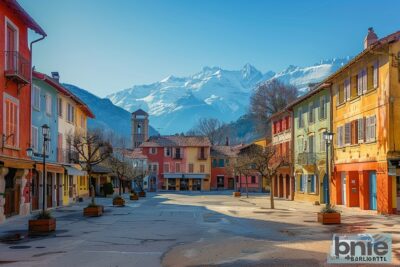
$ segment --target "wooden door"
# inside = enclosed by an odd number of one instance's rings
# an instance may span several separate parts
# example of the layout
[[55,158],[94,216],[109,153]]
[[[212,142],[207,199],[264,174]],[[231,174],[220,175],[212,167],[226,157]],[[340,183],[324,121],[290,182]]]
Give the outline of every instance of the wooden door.
[[31,192],[32,210],[36,210],[39,209],[39,174],[37,171],[33,171],[32,177]]
[[52,202],[53,190],[52,175],[51,173],[47,173],[47,179],[46,186],[47,190],[46,195],[47,207],[50,208],[52,207]]
[[16,175],[16,169],[10,168],[8,173],[5,177],[5,198],[4,213],[6,217],[12,216],[17,214],[19,213],[20,193],[20,186],[16,184],[15,173]]
[[17,35],[16,34],[16,30],[9,24],[7,24],[6,31],[7,31],[6,50],[6,70],[16,70],[17,61],[16,63],[17,58],[14,52],[15,50],[16,52],[16,39]]
[[233,178],[229,178],[228,181],[228,188],[229,190],[233,190],[234,188],[234,179]]

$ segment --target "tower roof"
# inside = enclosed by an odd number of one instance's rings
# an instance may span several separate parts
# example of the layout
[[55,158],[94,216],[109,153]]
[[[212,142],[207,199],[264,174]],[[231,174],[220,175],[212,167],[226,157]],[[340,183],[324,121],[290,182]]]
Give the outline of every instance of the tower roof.
[[141,115],[148,116],[148,112],[147,114],[144,110],[141,109],[139,109],[131,113],[134,115]]

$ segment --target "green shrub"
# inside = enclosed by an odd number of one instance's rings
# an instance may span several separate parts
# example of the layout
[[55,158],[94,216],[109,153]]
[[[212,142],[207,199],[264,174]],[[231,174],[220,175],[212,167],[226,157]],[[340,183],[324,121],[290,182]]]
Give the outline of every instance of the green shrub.
[[105,196],[110,195],[114,193],[114,191],[112,183],[106,183],[103,185],[103,189]]
[[327,204],[326,205],[326,206],[322,208],[320,212],[323,213],[339,213],[339,212],[333,205]]
[[36,219],[40,220],[41,219],[51,219],[54,217],[52,217],[50,212],[48,211],[42,211],[37,215]]

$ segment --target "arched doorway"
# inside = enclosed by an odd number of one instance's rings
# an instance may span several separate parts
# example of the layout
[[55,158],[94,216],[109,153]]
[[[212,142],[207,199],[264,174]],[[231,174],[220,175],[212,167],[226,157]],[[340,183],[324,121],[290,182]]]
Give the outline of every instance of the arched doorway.
[[284,185],[283,180],[283,176],[281,173],[279,176],[279,184],[278,189],[279,187],[278,197],[282,198],[283,196],[283,183]]

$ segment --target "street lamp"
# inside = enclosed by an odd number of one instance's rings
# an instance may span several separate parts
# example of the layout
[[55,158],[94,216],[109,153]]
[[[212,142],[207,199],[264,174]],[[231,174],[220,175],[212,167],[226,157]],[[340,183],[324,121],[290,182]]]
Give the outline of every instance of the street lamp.
[[328,152],[330,144],[332,143],[333,137],[333,133],[328,131],[326,131],[323,133],[323,137],[325,141],[326,145],[326,174],[324,180],[325,186],[326,184],[325,188],[326,204],[330,204],[330,194],[329,189],[330,185],[329,172],[329,162],[328,158],[329,154]]
[[44,213],[46,209],[45,203],[46,195],[46,144],[49,140],[50,142],[49,133],[50,128],[47,124],[43,124],[41,128],[42,128],[43,142],[43,151],[42,155],[43,159],[43,200],[42,206],[43,212]]

